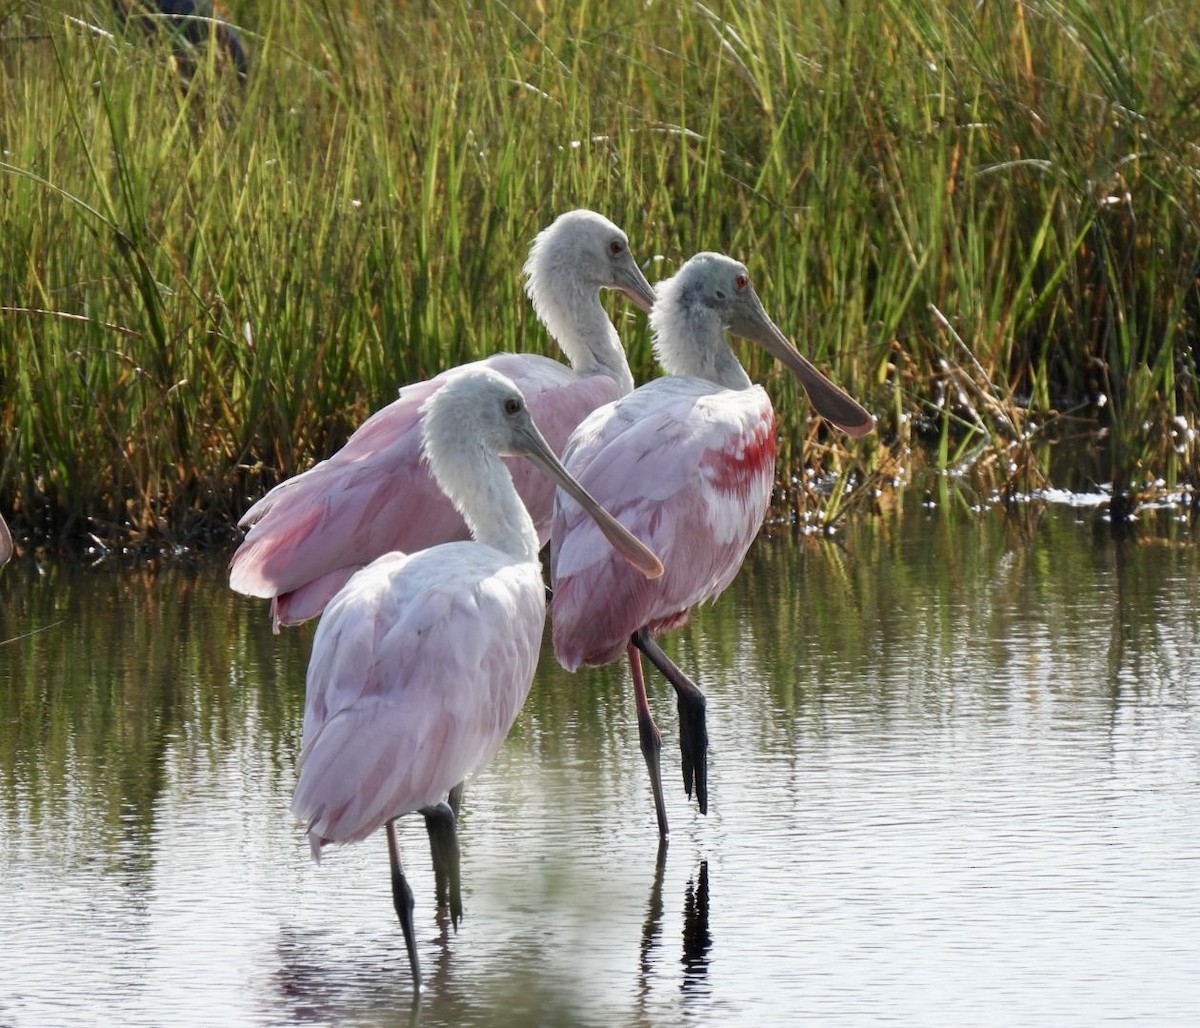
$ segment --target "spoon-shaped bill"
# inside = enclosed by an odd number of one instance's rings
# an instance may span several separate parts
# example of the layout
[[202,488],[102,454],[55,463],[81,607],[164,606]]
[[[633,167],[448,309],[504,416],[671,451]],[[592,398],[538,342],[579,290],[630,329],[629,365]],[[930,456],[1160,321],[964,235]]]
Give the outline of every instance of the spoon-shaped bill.
[[0,566],[6,564],[12,556],[13,550],[13,542],[8,528],[2,517],[0,517]]
[[649,579],[656,579],[663,574],[663,567],[657,556],[635,537],[592,497],[571,475],[554,454],[534,424],[530,419],[518,429],[513,440],[517,452],[526,457],[547,474],[576,501],[596,524],[616,551]]
[[846,392],[831,381],[794,347],[767,314],[757,296],[752,294],[736,322],[729,327],[732,332],[757,343],[778,360],[800,381],[818,413],[852,437],[863,437],[874,429],[874,418]]

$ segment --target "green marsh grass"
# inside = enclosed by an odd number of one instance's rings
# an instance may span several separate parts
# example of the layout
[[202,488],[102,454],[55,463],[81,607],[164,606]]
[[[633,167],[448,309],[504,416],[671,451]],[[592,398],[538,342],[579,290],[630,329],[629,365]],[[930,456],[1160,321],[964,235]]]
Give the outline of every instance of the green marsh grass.
[[[1184,492],[1197,486],[1200,228],[1200,15],[1189,6],[1139,0],[1116,6],[1066,0],[970,4],[813,2],[412,3],[228,2],[224,12],[245,38],[252,66],[244,84],[212,53],[202,54],[185,89],[164,39],[121,30],[106,3],[0,3],[0,505],[21,538],[51,545],[169,545],[228,539],[240,511],[268,486],[325,456],[403,383],[502,348],[554,353],[523,297],[519,270],[533,235],[563,209],[589,205],[624,226],[653,281],[702,248],[745,259],[772,316],[811,357],[878,414],[878,435],[853,445],[812,420],[796,388],[758,354],[745,354],[752,376],[768,385],[780,415],[780,509],[818,526],[864,508],[887,508],[891,492],[934,474],[940,496],[1013,497],[1047,482],[1111,481],[1129,510],[1148,492]],[[654,374],[644,318],[612,302],[638,380]],[[1059,466],[1060,440],[1089,439],[1095,466]]]

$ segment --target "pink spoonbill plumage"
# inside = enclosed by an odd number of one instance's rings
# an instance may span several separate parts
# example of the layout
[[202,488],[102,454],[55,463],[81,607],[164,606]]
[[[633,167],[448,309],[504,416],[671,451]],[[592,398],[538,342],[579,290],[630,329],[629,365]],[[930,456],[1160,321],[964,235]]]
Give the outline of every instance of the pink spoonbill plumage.
[[[570,366],[538,354],[499,353],[402,388],[397,399],[368,418],[336,454],[271,490],[248,510],[238,524],[249,531],[230,564],[230,587],[240,593],[270,599],[274,628],[315,618],[355,571],[387,551],[414,552],[440,543],[468,538],[467,525],[420,462],[421,409],[428,398],[466,369],[485,365],[509,377],[522,391],[535,421],[557,455],[576,426],[590,411],[631,391],[634,383],[616,331],[599,299],[600,290],[615,289],[646,312],[656,296],[631,254],[626,234],[604,216],[584,209],[562,214],[535,239],[525,266],[526,288],[536,313],[569,360]],[[554,495],[554,484],[520,461],[509,467],[543,545],[548,538]]]
[[13,541],[10,532],[6,523],[2,517],[0,517],[0,566],[2,566],[10,560],[13,553]]
[[641,747],[650,775],[660,836],[669,834],[659,770],[660,735],[649,709],[640,657],[644,653],[677,691],[684,785],[689,797],[694,786],[700,811],[707,812],[707,736],[704,694],[659,647],[654,635],[685,623],[693,606],[716,597],[733,581],[764,518],[774,482],[776,426],[767,391],[752,383],[725,338],[726,331],[761,345],[801,381],[816,411],[850,435],[860,437],[873,429],[872,416],[797,351],[765,312],[743,264],[721,254],[701,253],[688,260],[674,277],[657,284],[658,298],[650,316],[656,356],[668,374],[595,411],[578,426],[563,454],[564,464],[591,494],[663,560],[665,575],[652,582],[627,573],[606,551],[571,498],[559,492],[552,528],[550,548],[552,638],[556,657],[566,670],[607,664],[626,652],[633,678]]
[[423,406],[422,444],[431,472],[469,525],[471,540],[446,543],[411,554],[386,553],[352,576],[326,607],[316,631],[307,675],[303,743],[292,811],[305,822],[314,859],[327,844],[356,842],[386,826],[391,861],[393,899],[404,934],[415,986],[421,988],[413,926],[413,898],[400,863],[393,822],[399,816],[441,805],[446,792],[492,758],[508,733],[529,692],[540,648],[546,604],[537,533],[500,455],[523,455],[577,500],[614,549],[644,577],[663,573],[657,558],[604,511],[570,478],[536,427],[519,388],[491,368],[473,368],[449,379]]

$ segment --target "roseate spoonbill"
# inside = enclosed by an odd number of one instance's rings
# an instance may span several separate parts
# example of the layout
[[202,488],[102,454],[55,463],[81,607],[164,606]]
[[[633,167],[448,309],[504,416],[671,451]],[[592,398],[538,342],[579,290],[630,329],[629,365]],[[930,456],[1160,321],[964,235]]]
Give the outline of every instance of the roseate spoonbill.
[[648,577],[663,572],[657,558],[574,483],[535,426],[519,388],[491,368],[478,367],[454,376],[423,405],[423,449],[432,473],[468,523],[473,541],[445,543],[413,554],[388,553],[354,575],[327,606],[317,627],[307,677],[303,745],[292,811],[306,823],[314,860],[326,844],[359,841],[386,825],[392,872],[393,901],[402,927],[416,988],[421,985],[413,926],[413,898],[400,863],[393,822],[402,814],[440,806],[445,793],[492,757],[507,734],[530,689],[540,647],[546,603],[536,531],[499,454],[523,454],[573,496],[619,553]]
[[[525,395],[531,414],[557,454],[573,429],[593,409],[631,391],[634,383],[619,338],[598,297],[601,289],[616,289],[646,312],[654,302],[654,292],[631,255],[626,235],[608,219],[585,209],[562,214],[536,238],[525,266],[526,288],[536,312],[570,361],[571,367],[541,355],[501,353],[401,388],[399,398],[367,419],[338,453],[271,490],[245,513],[239,524],[250,531],[231,561],[230,586],[237,592],[271,599],[274,628],[314,618],[355,570],[387,551],[413,552],[436,544],[468,537],[466,524],[420,462],[420,409],[428,397],[465,369],[487,365],[512,379]],[[543,544],[548,538],[555,486],[520,461],[509,467]]]
[[662,557],[666,573],[653,583],[635,578],[609,558],[569,497],[558,494],[550,546],[552,636],[556,657],[566,670],[609,663],[626,651],[632,671],[641,746],[649,770],[661,837],[669,833],[659,771],[660,736],[648,707],[640,653],[660,669],[677,692],[684,785],[690,797],[694,780],[700,811],[707,811],[705,698],[698,688],[661,650],[653,635],[685,623],[690,607],[719,595],[732,582],[765,516],[774,476],[776,419],[766,391],[752,383],[725,339],[725,331],[758,343],[800,378],[817,412],[853,436],[872,430],[872,416],[799,354],[766,314],[742,264],[720,254],[701,253],[688,260],[675,276],[657,285],[658,298],[650,316],[656,356],[668,374],[593,412],[576,430],[562,455],[567,468],[619,520]]

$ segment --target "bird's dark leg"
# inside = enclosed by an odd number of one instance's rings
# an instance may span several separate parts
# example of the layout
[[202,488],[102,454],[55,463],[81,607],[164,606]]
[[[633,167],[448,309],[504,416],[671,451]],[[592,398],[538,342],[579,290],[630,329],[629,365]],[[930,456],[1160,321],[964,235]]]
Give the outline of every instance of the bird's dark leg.
[[459,814],[465,783],[460,783],[451,790],[448,797],[448,803],[456,818]]
[[[448,907],[455,930],[462,915],[461,881],[460,874],[460,853],[457,839],[455,810],[451,803],[443,802],[419,810],[425,819],[430,842],[432,861],[435,877],[435,891],[438,908]],[[461,796],[461,785],[456,790]],[[451,792],[452,799],[458,798]]]
[[419,961],[416,946],[413,918],[414,902],[413,894],[403,872],[399,856],[399,849],[396,839],[393,819],[387,822],[386,829],[391,866],[393,901],[402,928],[409,957],[415,991],[419,992],[421,987]]
[[631,644],[626,648],[633,678],[641,749],[649,772],[657,817],[660,839],[664,839],[670,834],[661,782],[660,762],[661,738],[649,708],[639,651]]
[[645,627],[632,634],[631,644],[643,653],[667,679],[676,691],[680,722],[680,739],[684,785],[687,795],[692,796],[693,782],[700,813],[707,814],[707,759],[706,698],[700,690],[663,651]]

